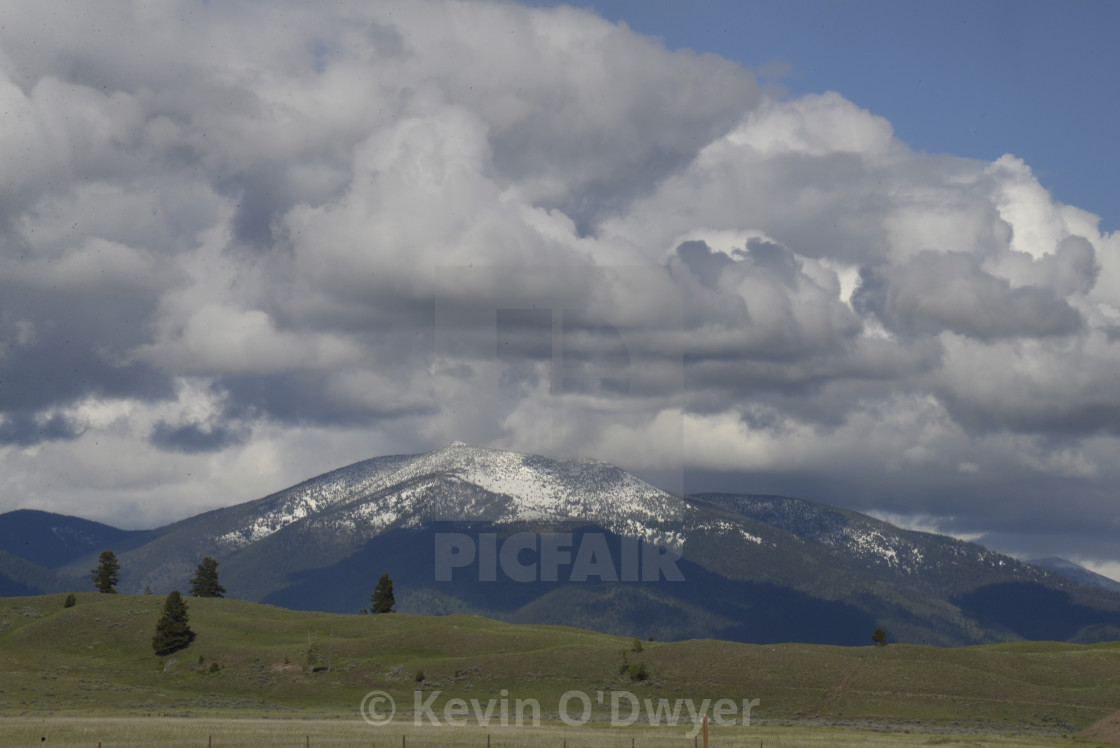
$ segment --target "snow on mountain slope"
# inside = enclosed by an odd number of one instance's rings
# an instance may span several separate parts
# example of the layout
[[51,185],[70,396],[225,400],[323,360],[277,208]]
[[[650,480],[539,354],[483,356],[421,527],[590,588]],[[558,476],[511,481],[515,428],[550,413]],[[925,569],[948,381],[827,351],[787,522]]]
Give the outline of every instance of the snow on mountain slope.
[[[483,521],[498,524],[537,521],[584,520],[617,533],[677,548],[685,541],[681,526],[692,510],[685,502],[609,464],[589,459],[558,461],[535,455],[468,446],[457,442],[429,453],[378,458],[339,469],[259,501],[240,525],[217,536],[220,546],[233,552],[299,521],[338,532],[355,532],[370,537],[394,524],[413,526],[430,521]],[[743,536],[757,543],[758,539],[743,532]]]
[[293,523],[316,514],[338,504],[352,501],[356,495],[369,495],[388,486],[387,480],[402,464],[415,459],[417,455],[398,455],[370,459],[335,470],[246,505],[241,505],[251,512],[247,522],[216,537],[219,545],[227,550],[236,550],[265,538]]
[[402,483],[413,477],[436,474],[449,475],[491,493],[508,497],[513,500],[500,515],[478,518],[498,522],[509,522],[543,519],[625,517],[648,523],[678,522],[686,507],[682,501],[609,464],[589,459],[558,461],[538,456],[454,443],[444,448],[421,456],[391,476],[393,481]]
[[990,568],[1005,567],[1010,571],[1019,571],[1023,577],[1033,578],[1030,568],[1014,559],[979,546],[945,536],[906,530],[866,515],[841,510],[800,499],[777,496],[701,494],[698,497],[750,518],[789,532],[805,542],[819,543],[843,551],[847,556],[865,563],[909,575],[941,566],[966,561]]

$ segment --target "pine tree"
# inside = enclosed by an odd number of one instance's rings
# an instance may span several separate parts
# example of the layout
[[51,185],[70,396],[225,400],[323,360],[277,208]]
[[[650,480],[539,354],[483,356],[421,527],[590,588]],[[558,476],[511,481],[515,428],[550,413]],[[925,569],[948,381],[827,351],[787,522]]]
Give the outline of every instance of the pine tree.
[[120,582],[120,566],[115,555],[112,551],[104,551],[100,554],[98,567],[90,571],[93,576],[93,583],[101,593],[116,593],[115,585]]
[[391,579],[387,573],[383,573],[380,577],[377,585],[371,596],[371,602],[370,613],[391,613],[396,601],[393,592],[393,584]]
[[878,646],[885,646],[887,636],[885,632],[880,628],[876,628],[872,635],[872,641]]
[[178,590],[174,590],[166,598],[162,615],[157,624],[156,631],[152,641],[153,649],[157,655],[163,656],[187,647],[193,640],[195,635],[188,625],[189,619],[186,605]]
[[190,595],[196,597],[223,597],[226,590],[219,582],[217,568],[219,561],[207,555],[198,565],[195,576],[190,580],[191,586]]

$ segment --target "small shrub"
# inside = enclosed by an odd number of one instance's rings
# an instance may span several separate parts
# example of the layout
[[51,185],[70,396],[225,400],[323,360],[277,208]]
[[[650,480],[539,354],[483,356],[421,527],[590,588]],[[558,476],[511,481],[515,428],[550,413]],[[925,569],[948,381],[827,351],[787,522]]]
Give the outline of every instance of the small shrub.
[[216,673],[221,670],[221,666],[216,662],[212,662],[209,668],[209,673]]
[[317,640],[309,643],[306,655],[307,672],[314,672],[319,669],[322,663],[321,647]]
[[636,653],[641,653],[643,650],[643,646],[641,641],[639,638],[635,637],[632,644],[631,652]]
[[625,650],[619,650],[619,658],[618,671],[620,675],[626,673],[629,668],[628,658]]
[[648,679],[649,673],[645,663],[640,662],[629,668],[631,681],[644,681]]
[[64,608],[68,608],[76,606],[76,598],[75,594],[71,593],[65,598],[64,604]]
[[414,679],[417,683],[425,681],[425,675],[422,670],[418,670],[415,674]]

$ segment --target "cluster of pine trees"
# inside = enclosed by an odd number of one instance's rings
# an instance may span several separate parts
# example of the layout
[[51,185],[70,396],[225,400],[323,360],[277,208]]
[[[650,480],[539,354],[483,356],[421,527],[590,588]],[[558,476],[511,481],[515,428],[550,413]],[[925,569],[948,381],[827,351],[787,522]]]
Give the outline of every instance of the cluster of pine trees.
[[[194,576],[190,581],[191,586],[189,594],[194,597],[223,597],[227,590],[220,584],[217,569],[219,562],[214,558],[207,556],[199,563]],[[120,581],[120,565],[114,551],[104,551],[100,554],[98,566],[91,570],[94,585],[100,593],[117,593],[116,586]]]
[[[189,646],[196,634],[190,629],[188,609],[179,590],[173,590],[168,594],[152,640],[153,649],[157,655],[164,656]],[[194,597],[223,597],[227,590],[220,584],[217,569],[219,561],[206,555],[199,564],[195,574],[190,581],[190,595]],[[113,551],[105,551],[100,554],[97,568],[91,570],[94,585],[100,593],[115,594],[120,578],[120,565]],[[71,605],[69,597],[66,602]]]
[[[152,642],[153,649],[157,655],[164,656],[185,648],[193,642],[195,634],[189,627],[188,608],[180,592],[174,589],[167,597]],[[227,590],[220,584],[217,569],[220,562],[206,555],[199,564],[190,582],[190,597],[223,597]],[[100,553],[98,566],[91,570],[93,584],[100,593],[116,594],[116,586],[120,581],[120,565],[113,550]],[[363,609],[362,613],[391,613],[396,603],[392,580],[387,573],[382,573],[376,587],[371,596],[369,610]],[[66,608],[75,605],[71,594],[66,600]]]

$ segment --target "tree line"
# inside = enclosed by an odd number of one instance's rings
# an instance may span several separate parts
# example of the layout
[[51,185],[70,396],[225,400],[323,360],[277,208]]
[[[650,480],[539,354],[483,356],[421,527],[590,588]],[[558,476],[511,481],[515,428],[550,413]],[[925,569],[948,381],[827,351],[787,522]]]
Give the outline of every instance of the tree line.
[[[189,646],[195,638],[195,633],[190,629],[188,608],[179,591],[174,589],[167,596],[152,642],[153,649],[157,655],[164,656]],[[217,568],[220,562],[206,555],[199,564],[190,582],[189,596],[204,598],[223,598],[227,590],[220,584]],[[107,550],[100,554],[97,567],[91,570],[92,581],[99,593],[116,594],[116,586],[120,581],[120,564],[114,552]],[[382,573],[371,596],[369,610],[364,608],[359,612],[378,614],[391,613],[396,603],[391,579],[387,573]],[[73,607],[75,600],[73,593],[66,598],[65,607]]]
[[[194,575],[190,581],[191,586],[189,594],[194,597],[223,597],[227,590],[219,582],[217,568],[220,562],[206,555],[199,564]],[[107,550],[100,553],[98,566],[91,570],[93,584],[100,593],[116,594],[116,586],[120,581],[120,564],[114,552]]]

